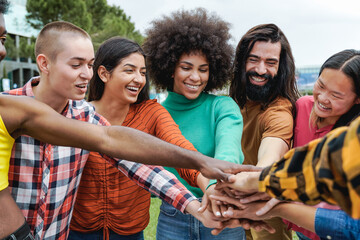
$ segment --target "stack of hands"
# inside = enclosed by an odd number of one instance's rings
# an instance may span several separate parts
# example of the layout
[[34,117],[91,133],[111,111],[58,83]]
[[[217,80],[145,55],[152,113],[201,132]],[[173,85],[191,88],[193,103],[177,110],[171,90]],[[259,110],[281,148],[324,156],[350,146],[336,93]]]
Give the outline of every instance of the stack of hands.
[[239,173],[230,177],[228,182],[218,181],[218,183],[210,186],[206,191],[203,197],[201,205],[198,211],[201,216],[199,218],[206,227],[213,228],[212,234],[216,235],[220,233],[223,229],[228,228],[242,227],[247,230],[251,228],[255,229],[256,231],[265,230],[274,233],[274,229],[263,221],[273,217],[270,210],[281,201],[271,197],[265,193],[258,192],[258,180],[262,169],[260,167],[257,171]]

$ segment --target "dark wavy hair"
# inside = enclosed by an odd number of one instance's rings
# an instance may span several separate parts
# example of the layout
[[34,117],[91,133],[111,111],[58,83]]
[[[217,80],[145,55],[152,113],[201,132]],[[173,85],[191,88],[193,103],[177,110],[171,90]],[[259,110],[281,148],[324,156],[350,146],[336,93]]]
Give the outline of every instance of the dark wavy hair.
[[5,0],[0,0],[0,14],[6,14],[8,10],[10,4],[9,1]]
[[[119,37],[112,37],[101,44],[95,55],[94,68],[93,66],[94,74],[90,82],[88,101],[98,100],[102,97],[104,90],[105,84],[100,78],[98,74],[98,70],[100,66],[104,66],[108,72],[112,73],[112,72],[118,65],[122,60],[133,53],[139,53],[145,57],[145,54],[141,47],[135,42],[131,40],[125,38]],[[146,84],[140,92],[137,99],[136,104],[144,101],[149,99],[149,84],[146,76]]]
[[238,104],[242,108],[244,107],[247,101],[246,84],[247,84],[246,73],[246,61],[255,43],[259,41],[275,43],[280,42],[281,47],[279,67],[277,75],[277,81],[274,89],[266,103],[263,103],[262,107],[265,108],[279,96],[287,98],[291,102],[294,111],[296,101],[300,96],[297,87],[295,77],[295,64],[289,42],[282,31],[274,24],[261,24],[263,25],[258,25],[250,29],[241,39],[236,50],[233,72],[233,76],[230,87],[230,95]]
[[209,91],[222,88],[229,80],[231,69],[233,54],[233,48],[227,41],[232,37],[229,33],[229,24],[221,19],[215,14],[210,14],[204,9],[198,8],[194,10],[188,11],[183,10],[174,12],[169,16],[164,16],[160,19],[152,22],[152,26],[147,31],[147,37],[143,45],[144,50],[147,56],[147,68],[152,81],[156,85],[157,89],[173,89],[173,81],[172,77],[177,63],[182,54],[188,54],[200,52],[205,55],[209,63],[209,79],[204,91]]
[[[321,67],[319,73],[319,77],[324,69],[330,69],[339,70],[342,72],[352,80],[354,88],[354,91],[358,98],[360,97],[360,51],[352,49],[348,49],[335,54],[328,58]],[[360,104],[355,104],[349,111],[341,116],[337,121],[333,127],[334,129],[341,126],[346,126],[350,124],[350,122],[360,115]],[[314,115],[314,111],[312,110],[310,120],[311,118],[312,123],[316,123],[318,121],[322,121],[322,119]]]

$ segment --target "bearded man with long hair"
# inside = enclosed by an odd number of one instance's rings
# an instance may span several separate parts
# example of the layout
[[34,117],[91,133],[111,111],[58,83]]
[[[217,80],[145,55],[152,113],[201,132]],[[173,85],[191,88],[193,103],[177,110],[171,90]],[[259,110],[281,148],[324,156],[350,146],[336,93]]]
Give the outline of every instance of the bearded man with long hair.
[[[293,57],[289,43],[283,32],[274,24],[263,24],[251,28],[241,39],[237,47],[234,64],[233,75],[230,88],[230,95],[237,103],[240,107],[244,123],[242,143],[242,147],[245,158],[244,163],[263,167],[268,166],[280,159],[291,147],[291,141],[293,134],[293,113],[295,109],[295,103],[299,95],[296,85],[295,76],[295,66]],[[282,222],[280,218],[274,218],[269,220],[269,224],[276,229],[276,234],[271,234],[266,231],[256,232],[251,230],[247,232],[247,239],[291,239],[291,234]],[[261,199],[263,195],[258,195],[257,199]]]

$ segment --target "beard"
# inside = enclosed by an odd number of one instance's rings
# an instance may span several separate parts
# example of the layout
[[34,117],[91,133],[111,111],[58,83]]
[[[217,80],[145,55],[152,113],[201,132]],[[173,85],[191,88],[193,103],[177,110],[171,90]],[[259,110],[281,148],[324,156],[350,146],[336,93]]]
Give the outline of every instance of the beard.
[[[253,71],[248,71],[246,74],[246,92],[248,99],[253,100],[251,101],[266,103],[269,99],[275,87],[276,78],[277,76],[272,77],[271,75],[267,74],[260,75]],[[261,86],[255,85],[251,83],[249,79],[252,76],[261,77],[266,79],[267,83],[265,85]]]

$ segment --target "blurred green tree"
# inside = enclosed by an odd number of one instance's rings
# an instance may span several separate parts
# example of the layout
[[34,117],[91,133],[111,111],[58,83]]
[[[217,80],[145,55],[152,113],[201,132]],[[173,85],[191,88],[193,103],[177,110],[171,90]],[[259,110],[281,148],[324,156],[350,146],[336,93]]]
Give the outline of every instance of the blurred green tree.
[[107,39],[114,36],[122,36],[133,40],[141,44],[144,38],[139,31],[135,30],[135,25],[131,22],[131,18],[118,6],[109,6],[106,0],[27,0],[26,8],[28,12],[26,18],[30,25],[37,29],[41,29],[46,24],[50,22],[62,20],[71,22],[87,31],[91,36],[96,50],[101,43]]
[[89,31],[92,25],[92,17],[91,13],[87,9],[86,1],[82,0],[27,0],[26,7],[28,14],[25,16],[30,25],[36,29],[40,29],[46,24],[53,21],[57,21],[62,20],[71,22],[87,31]]

